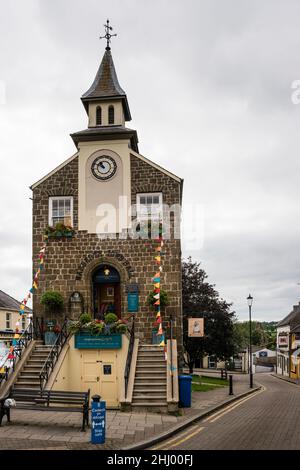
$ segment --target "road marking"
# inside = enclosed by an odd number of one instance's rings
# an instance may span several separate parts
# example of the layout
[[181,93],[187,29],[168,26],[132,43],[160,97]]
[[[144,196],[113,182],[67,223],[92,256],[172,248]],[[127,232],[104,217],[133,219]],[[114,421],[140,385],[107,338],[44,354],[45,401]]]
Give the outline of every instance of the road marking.
[[204,427],[200,427],[199,429],[185,437],[185,438],[179,440],[171,445],[172,446],[165,447],[165,450],[168,450],[172,448],[176,447],[180,444],[190,439],[194,436],[200,432],[204,429]]
[[[210,415],[202,421],[205,422],[209,421],[213,418],[223,413],[224,413],[225,410],[229,410],[236,406],[237,402],[236,400],[235,402],[230,404],[223,408]],[[248,398],[248,397],[244,397],[239,400],[238,403],[241,404],[245,401],[246,398]]]
[[244,398],[240,400],[236,403],[229,406],[224,410],[221,410],[210,416],[204,420],[204,422],[208,421],[209,422],[214,422],[239,406],[243,404],[247,401],[253,398],[266,390],[264,386],[263,385],[260,391],[255,392],[249,396]]
[[164,448],[165,445],[168,445],[175,441],[179,439],[183,436],[187,434],[191,431],[198,428],[198,425],[195,425],[191,427],[186,431],[179,434],[181,435],[176,435],[178,436],[174,438],[163,442],[165,443],[163,444],[161,444],[155,447],[151,447],[150,450],[158,450],[162,448]]
[[[180,444],[187,441],[200,432],[206,428],[204,426],[200,427],[196,426],[191,427],[186,431],[182,433],[178,436],[172,439],[166,441],[158,446],[150,448],[150,450],[168,450],[174,447],[176,447]],[[218,411],[202,421],[203,422],[213,422],[220,418],[245,402],[263,392],[267,389],[264,385],[258,383],[261,389],[253,393],[249,396],[247,396],[234,403],[229,405],[224,409]],[[191,433],[189,432],[195,429],[195,431]],[[187,436],[183,438],[183,436]]]

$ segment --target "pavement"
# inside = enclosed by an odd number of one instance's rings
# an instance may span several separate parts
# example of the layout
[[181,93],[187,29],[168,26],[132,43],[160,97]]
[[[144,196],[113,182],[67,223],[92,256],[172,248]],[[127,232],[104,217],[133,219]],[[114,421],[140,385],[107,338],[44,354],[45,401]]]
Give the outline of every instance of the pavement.
[[280,374],[272,373],[271,375],[279,379],[284,380],[288,382],[293,383],[299,385],[300,385],[300,380],[298,379],[292,379],[288,377],[284,376]]
[[300,450],[300,387],[287,381],[281,380],[270,374],[255,374],[255,381],[261,384],[262,388],[253,394],[217,412],[179,432],[173,439],[169,438],[155,445],[151,446],[151,450],[183,450],[187,451],[192,450]]
[[74,449],[91,450],[99,449],[106,450],[133,448],[142,443],[142,448],[152,443],[159,438],[164,438],[184,427],[201,415],[211,412],[215,409],[226,404],[242,394],[249,392],[248,376],[237,374],[234,378],[234,397],[228,395],[228,386],[205,392],[192,392],[192,408],[181,409],[177,416],[144,412],[134,413],[108,410],[106,417],[106,443],[102,445],[90,445],[90,428],[84,432],[80,432],[81,418],[80,413],[30,411],[13,408],[11,412],[12,423],[8,425],[4,416],[0,430],[0,449],[25,449],[70,450]]

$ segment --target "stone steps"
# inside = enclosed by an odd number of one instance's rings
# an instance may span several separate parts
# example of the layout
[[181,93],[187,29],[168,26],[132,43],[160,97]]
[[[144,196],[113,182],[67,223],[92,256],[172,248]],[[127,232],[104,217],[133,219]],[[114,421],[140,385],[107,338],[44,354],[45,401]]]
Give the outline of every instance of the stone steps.
[[148,382],[143,381],[139,382],[134,383],[139,390],[140,392],[141,388],[143,390],[148,390],[148,388],[151,388],[157,390],[157,389],[166,388],[166,383],[164,382],[156,382],[158,383],[152,382]]
[[14,385],[14,388],[25,388],[29,389],[32,388],[35,390],[40,387],[40,380],[39,375],[48,356],[51,350],[52,346],[44,346],[41,342],[37,342],[34,349],[22,369]]
[[132,409],[136,411],[167,412],[167,398],[166,363],[164,354],[164,350],[161,346],[155,345],[147,345],[143,344],[139,346],[138,352],[132,401]]
[[167,413],[167,404],[164,402],[157,402],[149,403],[147,400],[146,402],[136,403],[132,403],[131,407],[134,412],[138,412],[143,413],[147,412],[156,413]]

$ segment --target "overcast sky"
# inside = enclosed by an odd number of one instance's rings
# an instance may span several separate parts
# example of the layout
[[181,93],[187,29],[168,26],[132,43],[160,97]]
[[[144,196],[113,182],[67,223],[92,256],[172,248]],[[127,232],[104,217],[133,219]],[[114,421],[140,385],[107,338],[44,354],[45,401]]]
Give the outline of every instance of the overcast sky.
[[109,0],[16,0],[8,2],[0,0],[0,150],[1,154],[0,189],[1,207],[0,230],[0,289],[22,300],[31,284],[31,206],[29,186],[75,152],[69,133],[86,128],[87,117],[79,98],[91,85],[106,45],[97,38],[103,34],[103,24],[108,16],[118,35],[113,41],[112,52],[120,83],[127,93],[134,121],[127,124],[138,131],[141,153],[184,179],[184,200],[186,204],[199,203],[203,209],[203,243],[183,244],[184,254],[200,261],[223,298],[233,303],[239,319],[246,319],[248,312],[246,297],[250,291],[254,297],[253,314],[256,320],[277,320],[283,317],[300,298],[300,189],[300,105],[292,104],[292,82],[300,78],[300,1],[252,0]]

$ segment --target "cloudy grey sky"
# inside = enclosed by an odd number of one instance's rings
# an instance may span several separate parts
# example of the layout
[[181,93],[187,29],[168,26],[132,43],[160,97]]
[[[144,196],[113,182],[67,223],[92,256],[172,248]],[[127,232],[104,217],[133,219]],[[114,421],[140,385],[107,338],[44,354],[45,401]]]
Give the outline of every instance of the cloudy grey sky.
[[29,186],[74,153],[75,148],[68,134],[86,127],[87,118],[79,98],[90,86],[102,57],[105,44],[97,38],[103,34],[103,24],[108,16],[118,35],[113,42],[112,51],[120,83],[127,93],[133,118],[129,126],[138,129],[141,153],[184,178],[184,201],[200,203],[204,210],[203,244],[199,243],[190,248],[184,245],[184,254],[199,260],[224,298],[233,302],[239,319],[247,318],[246,297],[250,291],[254,297],[253,314],[256,319],[275,320],[287,314],[292,305],[300,300],[300,212],[299,208],[300,190],[300,106],[291,102],[292,82],[300,78],[300,2],[289,0],[109,0],[16,0],[9,2],[0,0],[0,154],[1,158],[0,185],[1,210],[0,227],[0,288],[21,300],[31,284],[31,206]]

